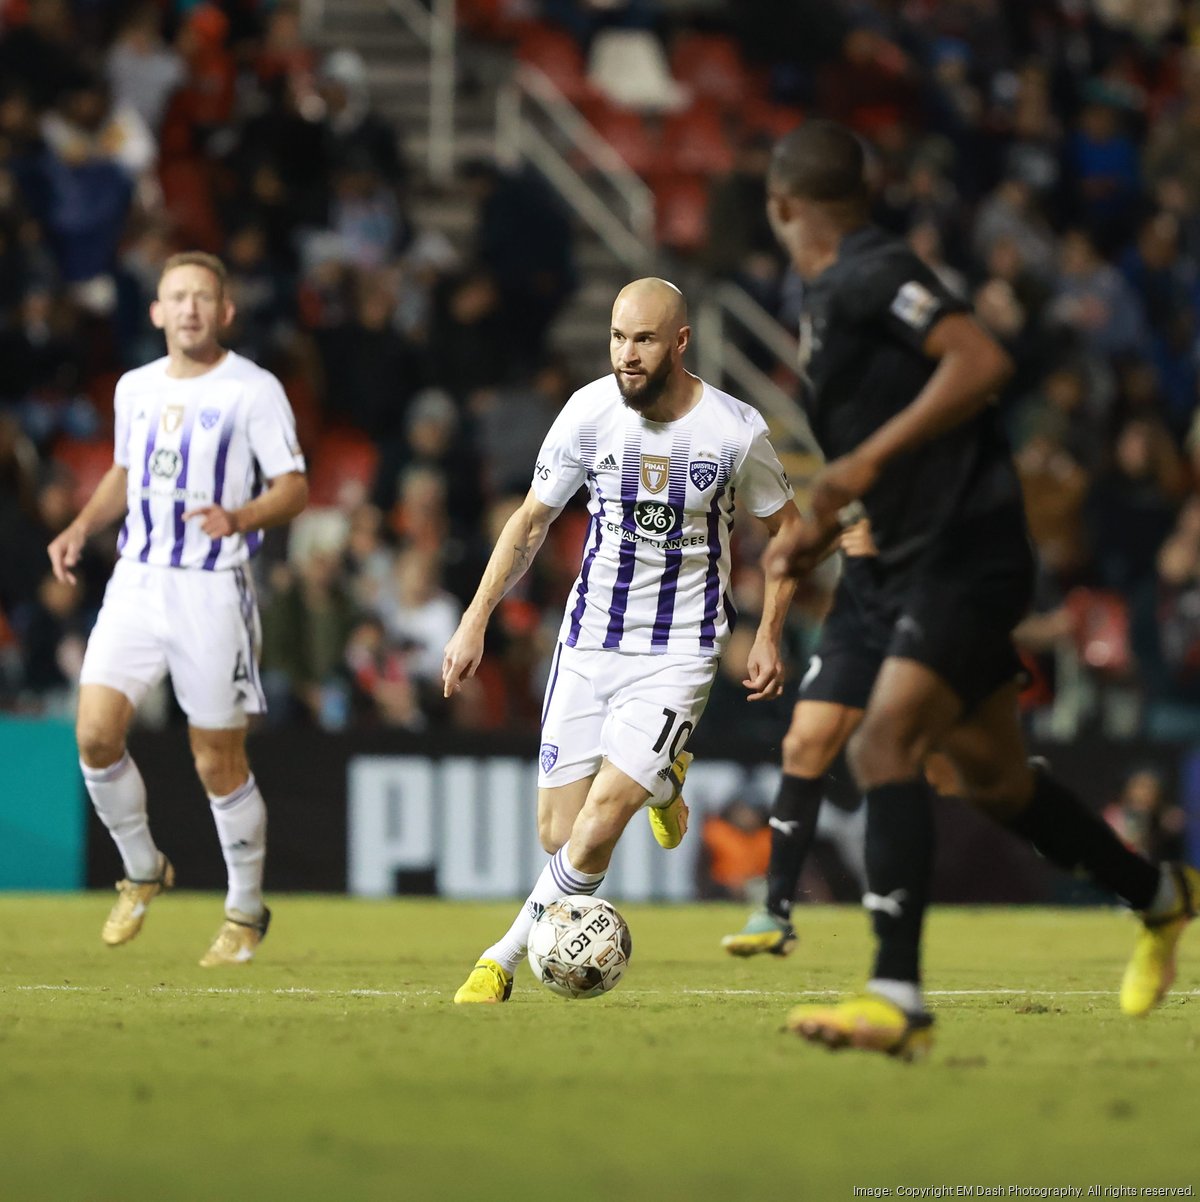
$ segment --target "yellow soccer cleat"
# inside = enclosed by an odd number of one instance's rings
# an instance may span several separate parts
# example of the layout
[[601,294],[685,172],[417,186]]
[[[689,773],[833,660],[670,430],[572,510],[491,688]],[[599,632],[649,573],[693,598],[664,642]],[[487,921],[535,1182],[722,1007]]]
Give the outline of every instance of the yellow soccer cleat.
[[102,928],[101,937],[105,944],[115,947],[131,941],[141,930],[148,905],[153,898],[173,887],[175,878],[174,869],[166,857],[160,855],[160,870],[157,878],[146,881],[124,879],[116,883],[118,898]]
[[673,784],[673,797],[665,806],[650,806],[647,811],[652,831],[657,842],[665,849],[675,849],[681,842],[688,828],[689,810],[681,794],[688,769],[694,757],[692,753],[683,750],[668,769],[668,774]]
[[1142,928],[1138,935],[1133,954],[1123,976],[1120,994],[1120,1009],[1129,1016],[1143,1016],[1161,1001],[1168,991],[1176,976],[1176,956],[1178,944],[1184,929],[1195,916],[1200,905],[1200,872],[1188,865],[1177,864],[1169,866],[1179,891],[1179,906],[1174,912],[1158,917],[1141,916]]
[[765,910],[759,910],[751,914],[744,928],[739,933],[723,936],[721,946],[732,955],[745,958],[764,953],[784,957],[792,951],[797,941],[797,936],[790,922],[782,920]]
[[894,1003],[880,996],[868,993],[833,1005],[805,1005],[793,1008],[786,1021],[786,1029],[813,1043],[822,1044],[832,1050],[851,1048],[881,1052],[905,1061],[925,1058],[932,1046],[932,1016],[925,1013],[911,1016]]
[[457,991],[454,997],[454,1004],[493,1004],[507,1001],[512,993],[513,976],[505,971],[500,964],[493,960],[484,958],[479,960],[464,983]]
[[212,944],[199,963],[204,967],[234,966],[248,963],[253,959],[258,946],[266,936],[271,921],[271,910],[264,908],[262,915],[256,918],[235,910],[227,911],[224,922]]

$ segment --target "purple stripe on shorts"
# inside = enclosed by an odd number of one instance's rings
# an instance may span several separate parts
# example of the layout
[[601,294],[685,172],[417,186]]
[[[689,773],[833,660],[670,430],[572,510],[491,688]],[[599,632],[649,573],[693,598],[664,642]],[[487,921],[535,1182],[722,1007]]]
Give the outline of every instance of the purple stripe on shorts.
[[559,643],[556,647],[551,676],[547,689],[540,722],[544,725],[557,682],[563,644]]
[[[660,584],[656,616],[651,639],[652,647],[666,647],[669,641],[671,624],[683,557],[682,547],[677,547],[664,550],[664,567]],[[682,535],[691,439],[689,431],[676,433],[671,452],[668,500],[677,514],[677,520],[667,535],[667,539],[679,539]]]
[[622,531],[631,537],[622,539],[619,550],[618,567],[609,608],[610,616],[606,636],[602,645],[606,649],[618,647],[622,638],[630,585],[636,566],[636,543],[637,527],[633,516],[638,497],[641,462],[641,430],[632,426],[627,432],[623,454],[621,488],[622,514]]
[[[187,413],[180,443],[181,469],[176,481],[176,493],[181,494],[186,492],[189,464],[190,441],[195,418],[195,408]],[[170,559],[171,566],[179,567],[182,560],[185,542],[186,530],[183,516],[186,510],[185,496],[177,495],[174,507],[174,518],[175,540]]]
[[[220,437],[216,459],[212,503],[221,506],[227,463],[229,446],[234,430],[237,407],[236,402],[229,410]],[[203,570],[213,570],[220,553],[222,538],[213,538],[211,547],[203,565]]]

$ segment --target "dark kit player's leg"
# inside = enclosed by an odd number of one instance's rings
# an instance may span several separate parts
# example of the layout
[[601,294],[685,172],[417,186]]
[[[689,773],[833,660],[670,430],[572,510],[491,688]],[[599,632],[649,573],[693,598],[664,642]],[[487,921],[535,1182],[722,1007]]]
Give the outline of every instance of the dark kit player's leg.
[[956,767],[967,799],[1030,843],[1043,857],[1069,873],[1083,872],[1095,883],[1117,895],[1142,916],[1143,928],[1122,982],[1120,1006],[1128,1015],[1144,1015],[1164,996],[1174,978],[1176,948],[1180,935],[1200,904],[1200,874],[1185,865],[1156,865],[1130,850],[1098,815],[1051,775],[1044,764],[1027,762],[1017,706],[1018,686],[1014,683],[1001,687],[948,736],[943,748]]
[[722,938],[722,946],[732,955],[746,957],[762,953],[787,955],[797,940],[790,917],[802,868],[814,842],[821,803],[826,792],[826,774],[862,717],[862,710],[831,702],[803,699],[794,706],[792,722],[783,740],[782,775],[770,816],[771,842],[765,909],[753,912],[742,931]]

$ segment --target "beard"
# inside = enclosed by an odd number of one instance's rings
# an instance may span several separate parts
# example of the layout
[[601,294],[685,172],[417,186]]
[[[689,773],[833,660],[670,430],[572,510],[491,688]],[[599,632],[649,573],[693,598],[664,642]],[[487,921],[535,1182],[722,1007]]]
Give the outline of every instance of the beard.
[[625,406],[636,412],[641,413],[655,405],[665,390],[670,378],[672,363],[667,357],[656,371],[630,380],[614,368],[614,374]]

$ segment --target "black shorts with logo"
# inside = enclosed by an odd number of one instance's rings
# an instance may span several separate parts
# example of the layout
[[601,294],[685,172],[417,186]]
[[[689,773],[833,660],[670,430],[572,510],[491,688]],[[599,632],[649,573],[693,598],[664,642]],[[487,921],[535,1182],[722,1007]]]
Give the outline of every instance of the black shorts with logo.
[[885,655],[915,660],[937,673],[961,699],[967,712],[1023,671],[1012,640],[1012,631],[1030,609],[1036,567],[1021,514],[1000,512],[939,542],[936,554],[927,557],[917,568],[887,585],[886,596],[896,616]]
[[799,686],[798,700],[827,702],[854,709],[865,709],[892,632],[882,608],[877,566],[873,558],[843,556],[842,574],[817,644]]

